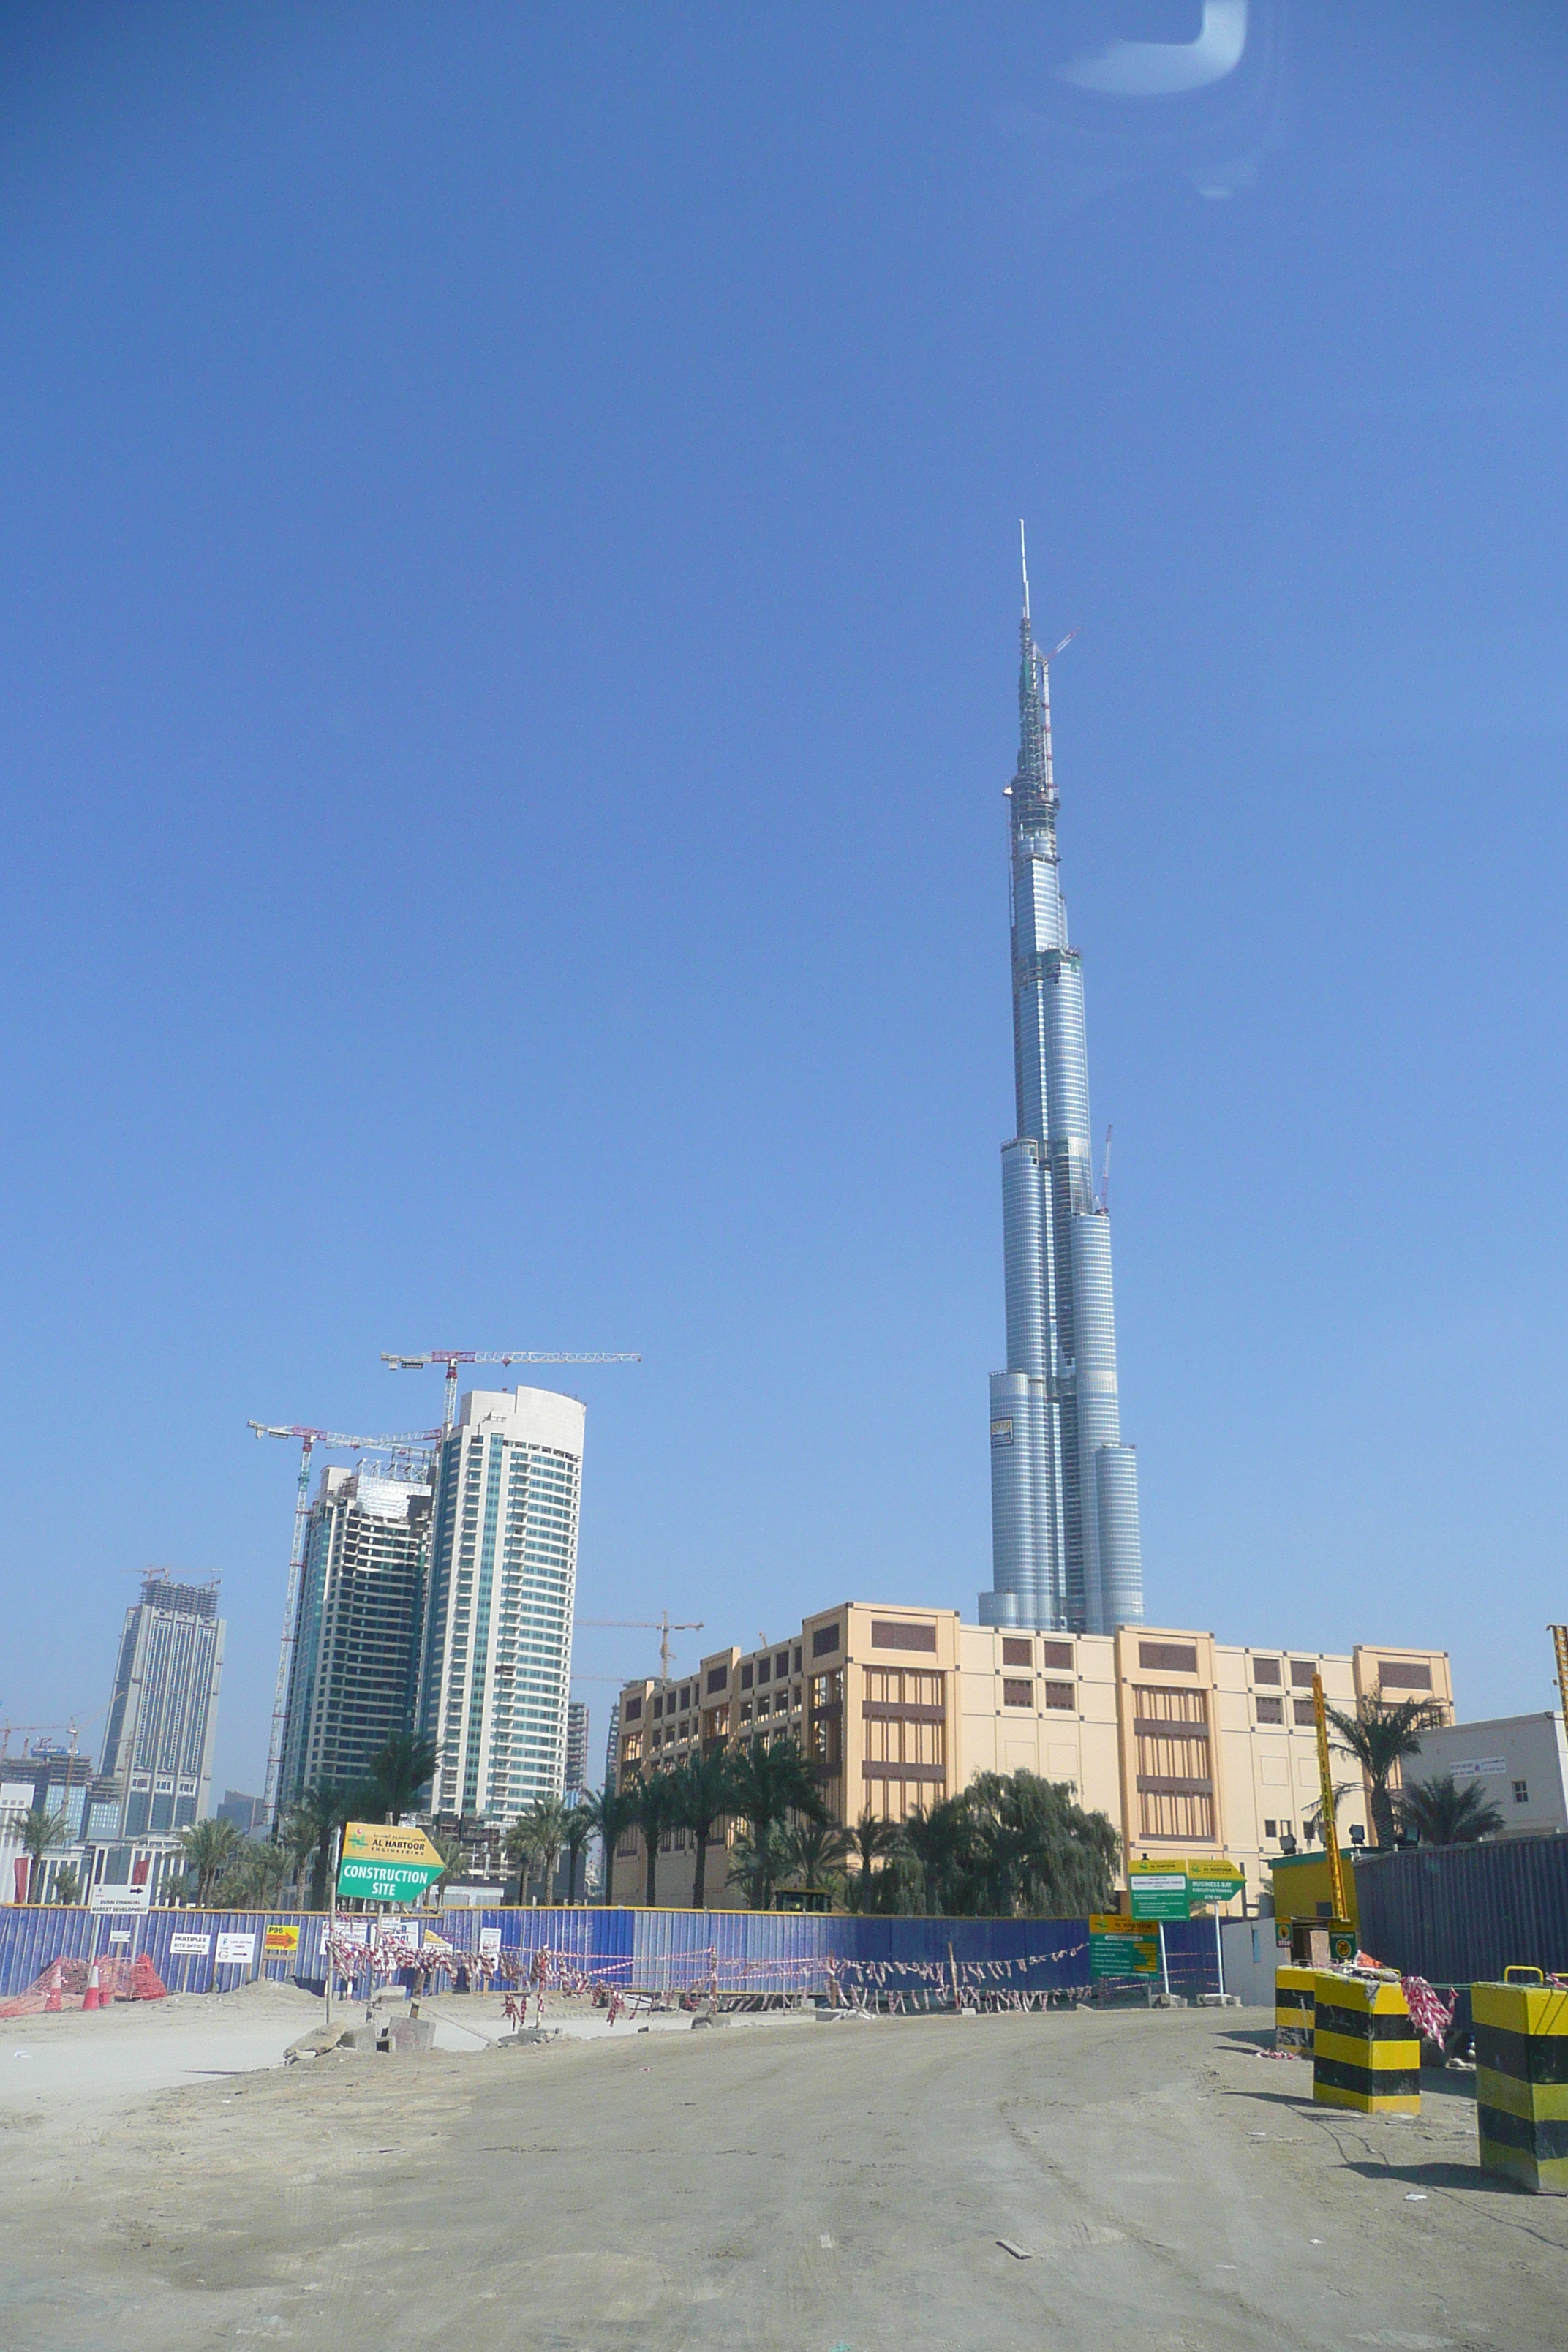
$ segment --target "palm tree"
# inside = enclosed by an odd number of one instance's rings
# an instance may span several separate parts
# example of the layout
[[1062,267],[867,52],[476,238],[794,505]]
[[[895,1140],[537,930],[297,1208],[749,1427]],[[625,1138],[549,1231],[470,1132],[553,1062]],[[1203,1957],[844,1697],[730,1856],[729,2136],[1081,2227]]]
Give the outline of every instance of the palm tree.
[[830,1821],[808,1817],[793,1820],[783,1834],[783,1856],[784,1875],[805,1890],[832,1892],[844,1882],[843,1864],[852,1850],[851,1839],[840,1826]]
[[1414,1830],[1422,1843],[1432,1845],[1466,1844],[1499,1835],[1504,1826],[1504,1816],[1484,1795],[1479,1784],[1471,1780],[1459,1787],[1450,1772],[1406,1786],[1397,1800],[1398,1817],[1403,1829]]
[[731,1810],[747,1824],[747,1835],[732,1858],[731,1876],[746,1882],[752,1908],[770,1908],[783,1859],[782,1838],[789,1815],[819,1820],[826,1817],[819,1789],[820,1774],[793,1739],[784,1739],[765,1748],[756,1743],[733,1757]]
[[879,1818],[867,1807],[847,1834],[847,1858],[851,1856],[858,1863],[858,1871],[847,1892],[851,1909],[865,1913],[872,1908],[872,1874],[877,1864],[888,1862],[900,1843],[898,1825]]
[[575,1905],[579,1860],[584,1847],[595,1826],[589,1807],[582,1800],[582,1794],[578,1791],[578,1801],[566,1807],[563,1843],[568,1859],[568,1882],[567,1901]]
[[210,1907],[216,1884],[229,1867],[242,1841],[239,1830],[233,1821],[210,1817],[194,1823],[179,1832],[179,1842],[188,1872],[195,1875],[195,1903],[200,1907]]
[[315,1911],[326,1908],[332,1843],[337,1831],[362,1810],[367,1811],[378,1801],[363,1789],[343,1783],[322,1781],[310,1785],[286,1818],[288,1825],[285,1842],[290,1851],[298,1853],[297,1870],[308,1857],[312,1860],[309,1907]]
[[30,1862],[27,1882],[29,1904],[37,1901],[44,1858],[48,1849],[66,1843],[69,1831],[68,1813],[64,1810],[51,1811],[45,1806],[34,1805],[20,1819],[17,1827],[21,1844]]
[[540,1869],[544,1884],[544,1900],[549,1901],[557,1861],[567,1832],[566,1809],[558,1799],[537,1796],[529,1811],[515,1821],[506,1832],[505,1849],[510,1859],[523,1865],[520,1894],[523,1893],[530,1864]]
[[1443,1722],[1443,1711],[1430,1700],[1409,1699],[1394,1702],[1365,1695],[1358,1698],[1353,1716],[1332,1708],[1326,1709],[1328,1720],[1338,1736],[1334,1744],[1359,1761],[1368,1784],[1374,1843],[1380,1847],[1394,1845],[1396,1828],[1393,1779],[1404,1759],[1420,1752],[1420,1733]]
[[75,1864],[68,1862],[60,1865],[56,1874],[52,1900],[56,1905],[72,1906],[79,1905],[81,1900],[81,1891]]
[[232,1859],[217,1889],[219,1901],[234,1908],[272,1908],[279,1901],[290,1872],[288,1850],[267,1840],[243,1840],[233,1852]]
[[602,1843],[604,1868],[602,1900],[606,1907],[612,1901],[613,1863],[616,1847],[637,1819],[634,1790],[618,1790],[607,1784],[604,1790],[592,1796],[577,1809],[580,1815],[585,1817],[588,1832],[598,1835]]
[[656,1903],[657,1867],[660,1839],[679,1822],[680,1809],[677,1775],[669,1771],[652,1771],[634,1783],[635,1819],[645,1843],[646,1864],[645,1904],[651,1908]]
[[419,1792],[429,1782],[440,1752],[436,1744],[407,1730],[393,1733],[369,1761],[366,1785],[382,1821],[394,1822],[411,1810]]
[[918,1810],[902,1823],[902,1840],[914,1855],[921,1870],[926,1910],[933,1915],[942,1912],[946,1893],[963,1848],[966,1826],[961,1800],[954,1798],[942,1801],[928,1811]]
[[676,1773],[680,1824],[692,1832],[697,1844],[692,1896],[693,1908],[703,1909],[706,1902],[706,1857],[714,1825],[735,1807],[736,1779],[733,1758],[726,1748],[717,1747],[703,1754],[694,1754]]

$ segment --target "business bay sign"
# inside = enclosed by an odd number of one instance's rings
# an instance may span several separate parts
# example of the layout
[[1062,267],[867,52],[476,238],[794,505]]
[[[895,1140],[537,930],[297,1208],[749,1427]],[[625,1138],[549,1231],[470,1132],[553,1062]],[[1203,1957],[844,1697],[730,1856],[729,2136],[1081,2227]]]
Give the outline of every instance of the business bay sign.
[[1245,1882],[1243,1871],[1227,1857],[1208,1857],[1184,1861],[1162,1859],[1131,1863],[1129,1869],[1130,1914],[1135,1920],[1171,1921],[1188,1919],[1194,1904],[1225,1903],[1242,1891]]
[[443,1857],[421,1830],[381,1824],[350,1822],[345,1824],[336,1887],[339,1897],[402,1904],[419,1900],[447,1867]]

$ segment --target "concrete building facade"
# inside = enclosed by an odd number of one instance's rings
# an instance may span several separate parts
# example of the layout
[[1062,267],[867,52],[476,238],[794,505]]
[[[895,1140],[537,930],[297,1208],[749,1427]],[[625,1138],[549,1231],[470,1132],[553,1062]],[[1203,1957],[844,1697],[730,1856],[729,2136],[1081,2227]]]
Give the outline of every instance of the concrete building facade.
[[566,1793],[582,1793],[587,1787],[589,1727],[589,1708],[584,1701],[570,1701],[568,1705],[565,1759],[563,1788]]
[[100,1771],[101,1782],[118,1784],[118,1837],[130,1840],[184,1828],[209,1812],[219,1684],[223,1661],[225,1624],[217,1616],[217,1582],[184,1583],[155,1571],[143,1578],[141,1599],[127,1611],[109,1712]]
[[456,1424],[441,1444],[423,1629],[420,1727],[439,1749],[432,1799],[435,1813],[471,1820],[511,1820],[538,1798],[563,1794],[584,1419],[583,1403],[557,1392],[521,1387],[514,1391],[474,1391],[462,1398]]
[[1502,1817],[1501,1837],[1568,1833],[1568,1739],[1561,1714],[1552,1712],[1445,1726],[1422,1734],[1420,1753],[1405,1762],[1403,1778],[1406,1786],[1450,1773],[1459,1788],[1474,1784]]
[[432,1489],[428,1481],[397,1479],[363,1468],[328,1466],[309,1515],[291,1653],[279,1787],[280,1806],[292,1805],[314,1784],[357,1784],[389,1736],[410,1727],[417,1705],[418,1645],[430,1535]]
[[[716,1651],[690,1675],[626,1684],[619,1694],[618,1780],[717,1745],[791,1737],[817,1762],[833,1817],[848,1825],[865,1811],[896,1822],[960,1792],[978,1772],[1027,1770],[1072,1787],[1079,1804],[1109,1816],[1122,1839],[1124,1858],[1226,1853],[1245,1869],[1250,1907],[1268,1887],[1267,1864],[1321,1811],[1310,1680],[1321,1672],[1329,1704],[1350,1713],[1360,1696],[1423,1696],[1451,1711],[1449,1664],[1445,1652],[1361,1643],[1349,1655],[1219,1644],[1209,1633],[1132,1625],[1110,1634],[1048,1634],[964,1623],[953,1611],[848,1602],[805,1619],[798,1635],[759,1651]],[[660,1895],[677,1904],[689,1898],[695,1857],[678,1831],[660,1870]],[[640,1837],[634,1832],[615,1856],[615,1899],[637,1900],[643,1885]],[[1357,1786],[1339,1805],[1341,1836],[1370,1820],[1363,1790]],[[718,1856],[709,1859],[709,1901],[736,1904]],[[1335,1768],[1340,1782],[1352,1776],[1348,1758]]]

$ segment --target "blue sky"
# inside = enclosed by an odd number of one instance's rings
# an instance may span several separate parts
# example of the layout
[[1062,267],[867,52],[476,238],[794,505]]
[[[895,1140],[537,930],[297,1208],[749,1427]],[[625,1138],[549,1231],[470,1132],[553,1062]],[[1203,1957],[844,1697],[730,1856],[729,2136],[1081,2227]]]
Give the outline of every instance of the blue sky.
[[[1073,60],[1201,35],[1198,5],[445,8],[12,6],[0,29],[0,759],[4,764],[5,1421],[13,1449],[0,1715],[101,1729],[120,1613],[147,1564],[222,1574],[228,1633],[219,1782],[260,1785],[295,1470],[247,1416],[383,1430],[434,1417],[439,1381],[386,1371],[384,1348],[637,1348],[642,1365],[572,1376],[590,1407],[578,1605],[584,1615],[703,1618],[702,1646],[755,1639],[844,1594],[960,1605],[990,1583],[986,1375],[1003,1353],[998,1147],[1011,1127],[1004,800],[1016,742],[1016,518],[1026,516],[1041,634],[1081,628],[1055,677],[1065,887],[1086,966],[1094,1119],[1116,1125],[1112,1182],[1124,1426],[1140,1449],[1149,1614],[1244,1642],[1444,1643],[1467,1715],[1551,1706],[1550,1618],[1563,1615],[1564,669],[1566,30],[1549,6],[1243,6],[1240,62],[1184,95],[1085,90]],[[646,1636],[581,1631],[584,1677],[644,1669]],[[610,1683],[584,1680],[599,1740]]]

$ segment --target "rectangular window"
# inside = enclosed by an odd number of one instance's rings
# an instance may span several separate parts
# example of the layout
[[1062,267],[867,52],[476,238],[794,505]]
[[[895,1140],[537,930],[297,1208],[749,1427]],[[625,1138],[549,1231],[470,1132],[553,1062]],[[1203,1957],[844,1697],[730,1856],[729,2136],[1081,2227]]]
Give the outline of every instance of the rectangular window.
[[1511,1782],[1513,1801],[1516,1804],[1523,1804],[1529,1801],[1528,1782],[1522,1780],[1516,1780]]
[[662,1717],[664,1706],[663,1696],[656,1696],[653,1700],[652,1712],[653,1717],[657,1719]]
[[1274,1839],[1278,1833],[1278,1824],[1275,1819],[1266,1818],[1264,1822],[1264,1833],[1266,1838]]
[[793,1671],[797,1676],[801,1674],[803,1667],[803,1647],[799,1643],[794,1646],[793,1662]]
[[776,1679],[787,1679],[789,1669],[789,1657],[787,1650],[777,1654],[773,1662]]
[[1383,1687],[1430,1692],[1433,1686],[1430,1664],[1425,1662],[1379,1660],[1379,1680]]
[[1045,1705],[1047,1709],[1075,1711],[1075,1685],[1070,1683],[1047,1681],[1045,1686]]
[[706,1689],[710,1695],[723,1692],[727,1686],[728,1677],[728,1670],[723,1664],[708,1670]]
[[840,1641],[840,1630],[837,1623],[820,1627],[814,1631],[812,1641],[812,1653],[815,1659],[832,1653],[838,1649]]
[[743,1690],[749,1690],[753,1687],[754,1671],[752,1664],[749,1662],[742,1664],[741,1671],[740,1687]]
[[1073,1643],[1064,1641],[1047,1641],[1042,1643],[1042,1662],[1047,1669],[1072,1671],[1074,1664]]
[[1255,1698],[1256,1720],[1259,1725],[1284,1725],[1283,1698],[1259,1695]]
[[1033,1708],[1034,1688],[1032,1680],[1008,1679],[1004,1681],[1003,1691],[1004,1706],[1011,1707]]
[[1197,1654],[1195,1645],[1157,1642],[1141,1641],[1139,1646],[1139,1661],[1141,1669],[1191,1674],[1197,1674]]
[[690,1685],[682,1685],[679,1695],[679,1708],[683,1712],[688,1711],[690,1702]]
[[1310,1698],[1296,1697],[1293,1702],[1294,1721],[1298,1727],[1315,1728],[1316,1719],[1314,1703]]
[[1005,1665],[1030,1667],[1033,1662],[1032,1643],[1026,1639],[1005,1638],[1003,1643],[1003,1662]]
[[771,1680],[772,1671],[772,1662],[770,1657],[763,1657],[757,1662],[756,1675],[759,1684],[766,1684]]
[[1290,1663],[1290,1678],[1293,1685],[1310,1687],[1317,1670],[1315,1661],[1293,1658]]
[[872,1622],[871,1644],[878,1648],[934,1653],[938,1647],[935,1624],[922,1624],[884,1620]]
[[1255,1685],[1279,1685],[1281,1679],[1280,1663],[1278,1659],[1255,1658],[1253,1662],[1253,1678]]
[[641,1696],[627,1697],[625,1702],[623,1711],[624,1718],[628,1721],[636,1720],[640,1717],[642,1710],[642,1702]]

